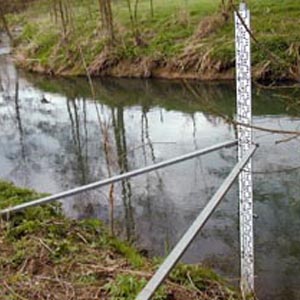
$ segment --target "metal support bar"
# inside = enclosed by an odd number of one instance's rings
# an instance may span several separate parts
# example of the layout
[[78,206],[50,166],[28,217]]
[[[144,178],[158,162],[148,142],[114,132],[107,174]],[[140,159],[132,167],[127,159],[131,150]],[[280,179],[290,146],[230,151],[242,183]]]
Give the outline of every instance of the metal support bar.
[[136,170],[132,171],[109,178],[96,182],[76,188],[63,192],[50,196],[35,200],[12,207],[0,211],[0,215],[14,213],[23,210],[27,208],[45,204],[51,202],[68,197],[90,190],[108,185],[129,178],[144,174],[158,169],[176,164],[208,153],[224,148],[233,146],[237,144],[237,140],[222,143],[186,154],[181,156],[158,163]]
[[135,300],[149,300],[162,283],[185,252],[195,238],[198,233],[205,224],[211,215],[219,204],[230,188],[241,171],[255,152],[257,145],[253,145],[251,149],[244,155],[243,159],[238,162],[235,166],[212,198],[201,212],[194,222],[183,236],[169,255],[145,287],[140,293]]

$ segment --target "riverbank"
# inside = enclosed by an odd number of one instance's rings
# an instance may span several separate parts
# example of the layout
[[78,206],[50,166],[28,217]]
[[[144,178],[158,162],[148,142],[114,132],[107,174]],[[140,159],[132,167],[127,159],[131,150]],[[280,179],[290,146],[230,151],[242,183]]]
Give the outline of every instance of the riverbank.
[[[151,276],[161,260],[159,259],[153,260],[143,256],[131,246],[108,234],[106,227],[100,221],[93,219],[76,221],[67,219],[62,215],[58,205],[49,205],[42,207],[32,208],[15,215],[8,221],[3,218],[0,222],[0,299],[115,299],[132,300]],[[198,265],[179,265],[153,299],[159,300],[170,299],[186,300],[195,299],[239,299],[238,294],[231,289],[226,282],[210,270]],[[16,187],[10,183],[0,181],[0,208],[11,206],[43,196],[31,190]]]
[[[89,74],[93,76],[101,76],[180,79],[221,80],[234,79],[235,71],[233,8],[227,0],[223,6],[216,1],[178,1],[161,1],[149,10],[149,1],[139,1],[137,5],[128,8],[124,2],[113,2],[113,40],[109,39],[100,22],[99,10],[97,1],[84,2],[75,0],[69,14],[68,22],[62,20],[52,11],[49,2],[38,1],[24,12],[12,15],[8,18],[11,30],[16,34],[14,57],[19,66],[31,71],[54,75],[77,76]],[[256,40],[253,44],[252,51],[253,78],[259,81],[300,81],[300,33],[299,26],[300,2],[295,0],[286,0],[279,2],[254,0],[250,5],[252,16],[252,30]]]

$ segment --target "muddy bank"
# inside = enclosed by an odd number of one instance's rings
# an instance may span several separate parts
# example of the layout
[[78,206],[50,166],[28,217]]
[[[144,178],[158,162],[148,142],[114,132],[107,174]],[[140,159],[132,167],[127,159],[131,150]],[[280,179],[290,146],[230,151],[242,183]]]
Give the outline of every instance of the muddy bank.
[[[107,61],[102,65],[90,66],[89,75],[93,77],[139,78],[144,79],[152,78],[173,80],[180,79],[208,81],[223,80],[235,80],[235,72],[234,68],[221,72],[214,68],[205,72],[199,72],[196,70],[191,69],[187,70],[181,70],[172,62],[150,60],[147,58],[140,58],[133,60]],[[71,77],[74,76],[85,76],[88,74],[82,70],[78,71],[79,70],[70,69],[66,66],[59,69],[54,69],[49,66],[43,66],[38,62],[18,54],[19,55],[12,55],[14,60],[18,66],[28,71],[47,75]]]
[[[182,79],[191,80],[210,81],[225,80],[235,80],[235,61],[233,58],[230,63],[219,60],[204,60],[204,56],[197,56],[190,59],[188,56],[183,59],[177,58],[167,60],[165,59],[155,59],[147,57],[143,57],[131,59],[123,59],[116,56],[111,53],[101,53],[88,66],[84,67],[86,63],[81,59],[73,61],[69,60],[67,64],[58,66],[42,63],[40,59],[28,57],[19,46],[12,51],[12,56],[16,64],[20,67],[28,71],[45,75],[69,77],[84,76],[90,76],[95,78],[102,77],[129,78],[136,78],[147,79],[152,78],[174,80]],[[252,66],[252,79],[264,85],[273,84],[280,85],[298,83],[300,80],[297,74],[296,66],[290,65],[290,67],[279,71],[269,62],[263,65],[260,64]]]

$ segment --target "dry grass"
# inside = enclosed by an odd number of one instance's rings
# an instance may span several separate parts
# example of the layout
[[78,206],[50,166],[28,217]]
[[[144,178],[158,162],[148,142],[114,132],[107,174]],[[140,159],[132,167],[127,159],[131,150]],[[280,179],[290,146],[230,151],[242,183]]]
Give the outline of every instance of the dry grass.
[[[87,220],[77,221],[67,219],[59,213],[58,207],[48,206],[41,208],[33,208],[14,216],[9,220],[0,220],[0,299],[25,300],[39,299],[43,300],[104,299],[127,300],[134,299],[136,294],[140,289],[153,274],[157,266],[153,261],[142,256],[131,246],[109,235],[106,227],[96,220]],[[221,300],[238,299],[237,295],[216,274],[200,266],[190,266],[182,265],[177,267],[165,284],[163,289],[155,299],[160,300],[168,299],[181,300],[201,299],[206,300],[217,299]],[[0,181],[0,208],[5,207],[40,196],[29,190],[17,188],[10,184]]]

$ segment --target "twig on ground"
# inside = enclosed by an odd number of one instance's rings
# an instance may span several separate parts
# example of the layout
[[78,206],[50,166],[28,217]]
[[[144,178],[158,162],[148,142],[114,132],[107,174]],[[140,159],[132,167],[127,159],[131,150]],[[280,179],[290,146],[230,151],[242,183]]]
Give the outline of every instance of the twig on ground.
[[46,249],[52,254],[54,255],[55,253],[55,251],[54,251],[40,238],[33,238],[37,241]]
[[22,296],[17,293],[8,285],[6,281],[4,281],[3,284],[6,289],[12,294],[16,297],[21,300],[30,300]]

